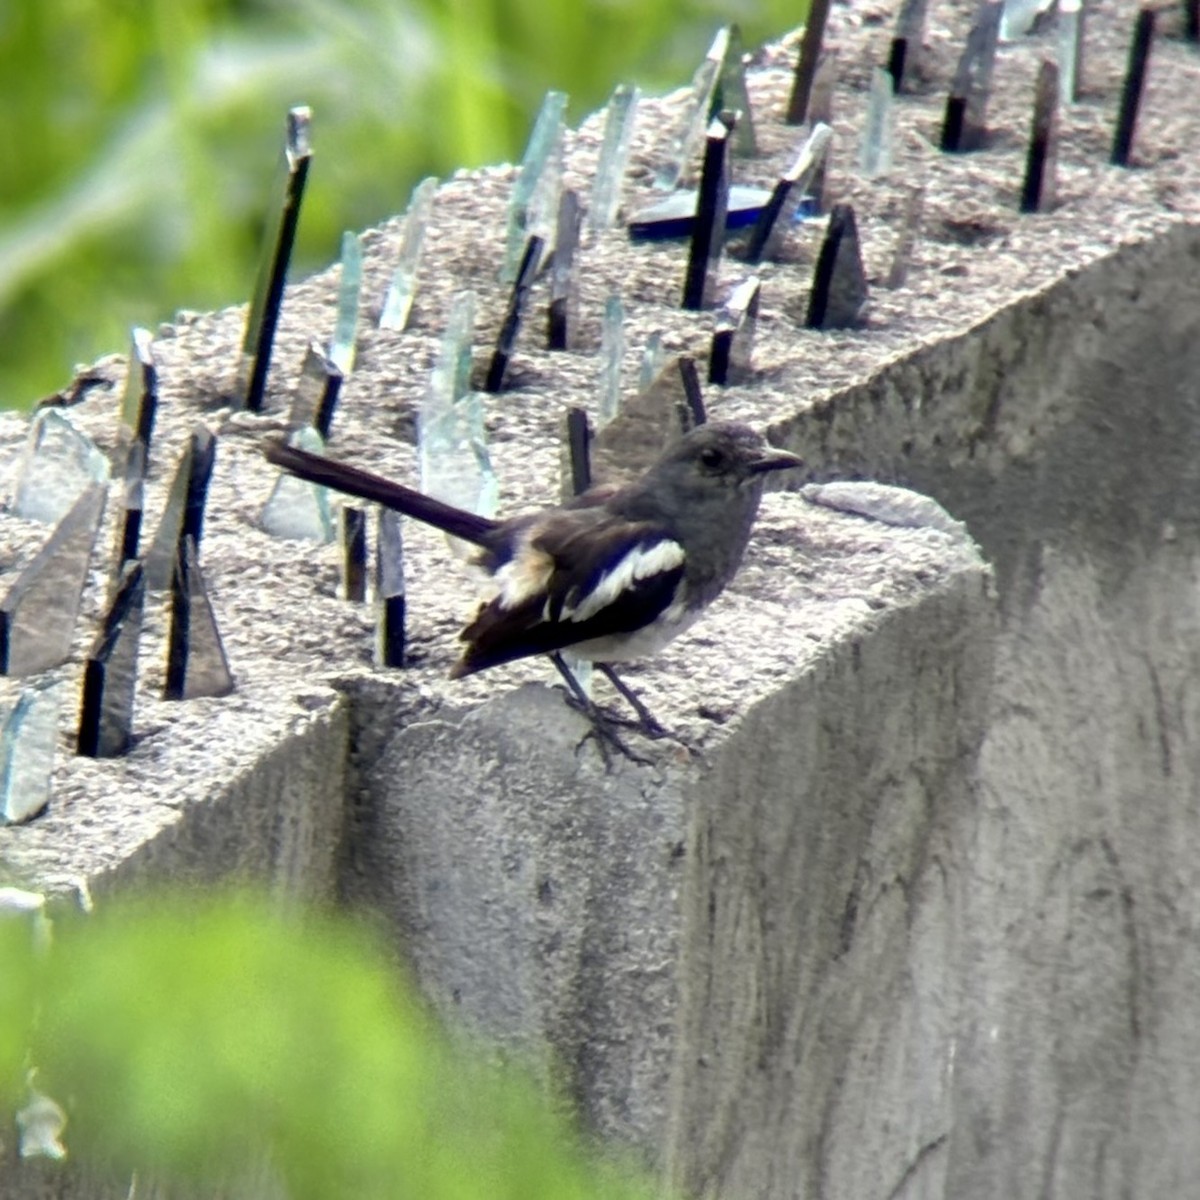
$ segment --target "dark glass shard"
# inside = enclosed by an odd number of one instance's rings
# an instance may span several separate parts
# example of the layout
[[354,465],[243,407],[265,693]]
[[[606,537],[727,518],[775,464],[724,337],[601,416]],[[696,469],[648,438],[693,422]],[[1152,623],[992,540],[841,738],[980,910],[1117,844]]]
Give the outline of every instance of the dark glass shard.
[[0,825],[18,824],[31,819],[46,809],[51,799],[51,779],[58,739],[59,702],[57,685],[39,684],[22,690],[15,705],[5,718],[0,729]]
[[204,508],[216,454],[216,438],[202,423],[194,427],[188,447],[182,455],[169,491],[165,508],[146,559],[146,586],[153,591],[163,591],[170,585],[183,536],[191,536],[199,546],[202,537]]
[[815,329],[848,328],[860,324],[868,293],[853,207],[849,205],[834,205],[817,263],[805,322],[807,327]]
[[1111,157],[1112,165],[1125,167],[1129,165],[1138,114],[1142,97],[1155,24],[1155,10],[1144,6],[1139,10],[1130,47],[1127,70],[1123,86]]
[[71,509],[81,492],[91,483],[107,485],[111,469],[105,455],[58,408],[43,408],[32,416],[27,440],[19,459],[14,491],[13,512],[24,519],[56,524]]
[[145,476],[145,447],[139,438],[135,438],[127,448],[123,479],[122,502],[122,515],[117,527],[117,539],[115,565],[118,577],[126,562],[138,557],[140,534],[143,516]]
[[1193,43],[1200,42],[1200,0],[1184,0],[1185,19],[1184,24],[1184,34],[1187,41]]
[[551,270],[548,341],[548,348],[552,350],[565,350],[570,349],[579,301],[579,272],[577,255],[582,215],[578,194],[573,189],[565,189],[560,196],[555,245]]
[[347,505],[341,508],[341,521],[343,560],[343,595],[348,602],[361,603],[366,600],[366,512],[362,509]]
[[795,224],[802,204],[825,158],[832,135],[831,126],[818,122],[805,141],[794,163],[779,179],[749,238],[744,255],[746,261],[753,264],[761,261],[763,257],[777,255],[789,229]]
[[922,68],[923,46],[928,0],[902,0],[895,26],[895,31],[889,55],[888,70],[892,77],[895,93],[911,91],[920,79]]
[[1056,130],[1059,93],[1058,66],[1045,59],[1040,65],[1037,78],[1030,140],[1020,203],[1020,212],[1031,213],[1050,211],[1055,202]]
[[760,302],[761,282],[757,276],[753,276],[738,284],[717,314],[709,361],[709,381],[721,385],[744,381],[751,372],[752,350]]
[[148,459],[158,404],[158,377],[152,349],[153,335],[145,328],[133,327],[131,337],[132,346],[121,410],[121,420],[124,441],[140,440],[144,454]]
[[730,126],[725,120],[715,120],[709,126],[700,188],[697,219],[691,241],[683,294],[682,307],[695,311],[703,309],[710,301],[724,245],[726,212],[728,204],[729,179],[727,158]]
[[90,558],[103,516],[107,489],[94,483],[85,489],[51,534],[47,542],[17,577],[0,604],[0,673],[11,676],[33,675],[63,663],[69,657],[83,589],[86,583]]
[[377,530],[376,568],[377,626],[377,661],[380,666],[400,668],[406,665],[406,630],[405,587],[401,519],[399,514],[389,509],[380,509]]
[[908,189],[900,229],[886,283],[887,287],[893,289],[901,287],[905,283],[923,218],[925,189],[923,184],[918,184]]
[[308,346],[294,395],[288,423],[293,429],[311,425],[327,441],[344,379],[343,372],[331,358],[323,352],[318,342],[312,341]]
[[731,152],[740,157],[752,157],[758,152],[752,111],[746,82],[745,53],[740,28],[735,22],[728,26],[717,84],[713,92],[707,116],[709,121],[717,117],[722,110],[734,111],[740,114],[731,138]]
[[678,370],[680,382],[683,392],[683,408],[686,418],[681,423],[685,432],[706,422],[707,418],[698,371],[694,359],[689,355],[681,355],[678,360]]
[[287,272],[298,223],[301,203],[312,155],[310,140],[311,109],[296,106],[288,111],[283,158],[274,189],[274,199],[268,213],[256,284],[249,308],[242,348],[237,390],[243,407],[250,411],[262,411],[274,339],[282,304]]
[[508,309],[497,340],[485,382],[485,389],[492,394],[502,390],[510,361],[518,337],[523,310],[539,266],[544,245],[543,237],[535,235],[528,240],[511,294]]
[[114,757],[124,754],[131,747],[136,684],[138,649],[144,608],[145,578],[142,564],[135,561],[126,567],[85,666],[82,700],[77,738],[77,753],[90,757]]
[[225,696],[234,690],[234,682],[202,575],[195,541],[188,535],[182,539],[171,591],[171,619],[168,636],[168,654],[163,699],[176,701],[209,696]]
[[830,6],[830,0],[811,0],[794,77],[793,87],[789,100],[786,118],[788,124],[798,125],[806,121],[819,119],[828,121],[827,117],[813,117],[810,113],[810,98],[821,54],[824,32]]
[[570,483],[569,496],[576,496],[588,490],[591,485],[591,471],[590,454],[591,432],[587,412],[582,407],[570,406],[566,414],[566,430],[570,472]]
[[[699,191],[679,191],[661,201],[634,214],[629,220],[627,230],[631,241],[659,241],[691,237],[695,231],[699,196]],[[729,188],[725,226],[726,233],[732,233],[756,224],[770,201],[772,193],[764,189],[734,185]]]
[[983,0],[967,38],[967,42],[958,64],[948,100],[942,129],[941,150],[948,152],[963,152],[980,148],[986,140],[986,111],[989,98],[1003,6],[1002,0]]

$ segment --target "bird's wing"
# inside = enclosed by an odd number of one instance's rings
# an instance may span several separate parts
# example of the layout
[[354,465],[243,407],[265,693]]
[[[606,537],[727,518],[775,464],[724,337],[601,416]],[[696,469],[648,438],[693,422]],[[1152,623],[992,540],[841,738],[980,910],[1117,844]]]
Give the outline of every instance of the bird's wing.
[[683,548],[662,529],[647,522],[632,522],[592,510],[532,523],[520,536],[511,558],[495,573],[497,595],[483,606],[461,636],[468,646],[452,673],[454,678],[530,655],[564,649],[579,643],[641,629],[680,603],[685,559]]

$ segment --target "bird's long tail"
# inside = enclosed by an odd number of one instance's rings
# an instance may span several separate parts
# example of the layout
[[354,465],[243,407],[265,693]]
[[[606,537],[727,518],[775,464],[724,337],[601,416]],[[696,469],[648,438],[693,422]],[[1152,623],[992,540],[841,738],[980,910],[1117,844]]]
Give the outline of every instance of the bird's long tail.
[[265,457],[275,465],[302,479],[379,504],[431,525],[451,535],[483,547],[489,547],[500,522],[447,504],[416,490],[366,471],[275,440],[269,440],[262,445]]

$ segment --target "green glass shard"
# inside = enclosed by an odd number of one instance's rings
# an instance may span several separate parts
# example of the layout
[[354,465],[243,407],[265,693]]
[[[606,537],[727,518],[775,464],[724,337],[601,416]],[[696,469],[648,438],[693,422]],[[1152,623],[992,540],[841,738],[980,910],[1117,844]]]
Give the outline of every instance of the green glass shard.
[[500,272],[501,283],[512,283],[529,236],[537,233],[549,239],[553,233],[553,223],[557,210],[557,196],[561,183],[564,119],[568,98],[564,92],[548,91],[538,114],[513,189],[508,208],[505,257]]
[[694,74],[684,117],[669,145],[665,161],[656,174],[655,185],[659,190],[670,191],[676,188],[689,168],[704,131],[709,124],[715,90],[718,84],[730,41],[730,29],[726,26],[718,32],[706,57]]
[[17,701],[0,726],[0,824],[17,824],[30,819],[45,809],[51,799],[51,777],[58,740],[59,696],[60,686],[42,683],[22,690]]
[[872,72],[867,115],[860,155],[860,168],[867,179],[875,179],[886,175],[890,171],[892,160],[892,134],[893,79],[889,72],[876,67]]
[[355,361],[363,271],[363,253],[361,239],[352,232],[348,231],[343,234],[341,249],[341,267],[337,295],[335,327],[329,350],[329,358],[345,376],[350,373]]
[[[282,539],[328,543],[335,537],[327,489],[281,471],[271,494],[263,508],[260,518],[261,527],[271,535]],[[302,427],[289,436],[289,444],[316,454],[324,454],[325,442],[312,427]]]
[[18,464],[13,507],[16,516],[49,524],[57,523],[71,509],[81,492],[91,484],[106,485],[111,475],[108,460],[89,438],[77,429],[58,408],[44,408],[34,414],[25,446]]
[[405,218],[397,264],[387,291],[379,323],[380,328],[400,332],[407,326],[416,292],[416,284],[425,233],[429,225],[438,184],[436,177],[427,177],[414,189]]
[[621,368],[625,350],[624,307],[620,295],[613,293],[606,299],[603,318],[601,341],[599,389],[597,411],[597,427],[601,428],[615,417],[619,411],[621,402]]
[[613,228],[619,209],[623,183],[628,164],[641,90],[634,85],[620,84],[614,91],[607,106],[603,139],[596,169],[588,218],[591,231],[595,234]]

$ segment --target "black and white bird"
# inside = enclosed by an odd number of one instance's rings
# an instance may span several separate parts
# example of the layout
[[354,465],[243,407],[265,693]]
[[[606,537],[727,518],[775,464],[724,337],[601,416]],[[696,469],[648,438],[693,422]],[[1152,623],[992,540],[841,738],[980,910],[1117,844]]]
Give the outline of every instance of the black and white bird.
[[460,635],[466,647],[450,674],[453,679],[534,654],[550,654],[579,699],[596,715],[557,655],[561,650],[596,664],[635,708],[648,732],[662,732],[642,703],[613,673],[610,664],[652,654],[693,624],[733,578],[743,558],[768,473],[804,465],[797,456],[769,445],[756,430],[736,422],[709,422],[684,435],[635,481],[620,487],[595,487],[565,504],[503,520],[479,516],[373,474],[273,440],[263,450],[270,462],[304,479],[378,503],[436,527],[479,548],[475,561],[489,574],[496,589]]

